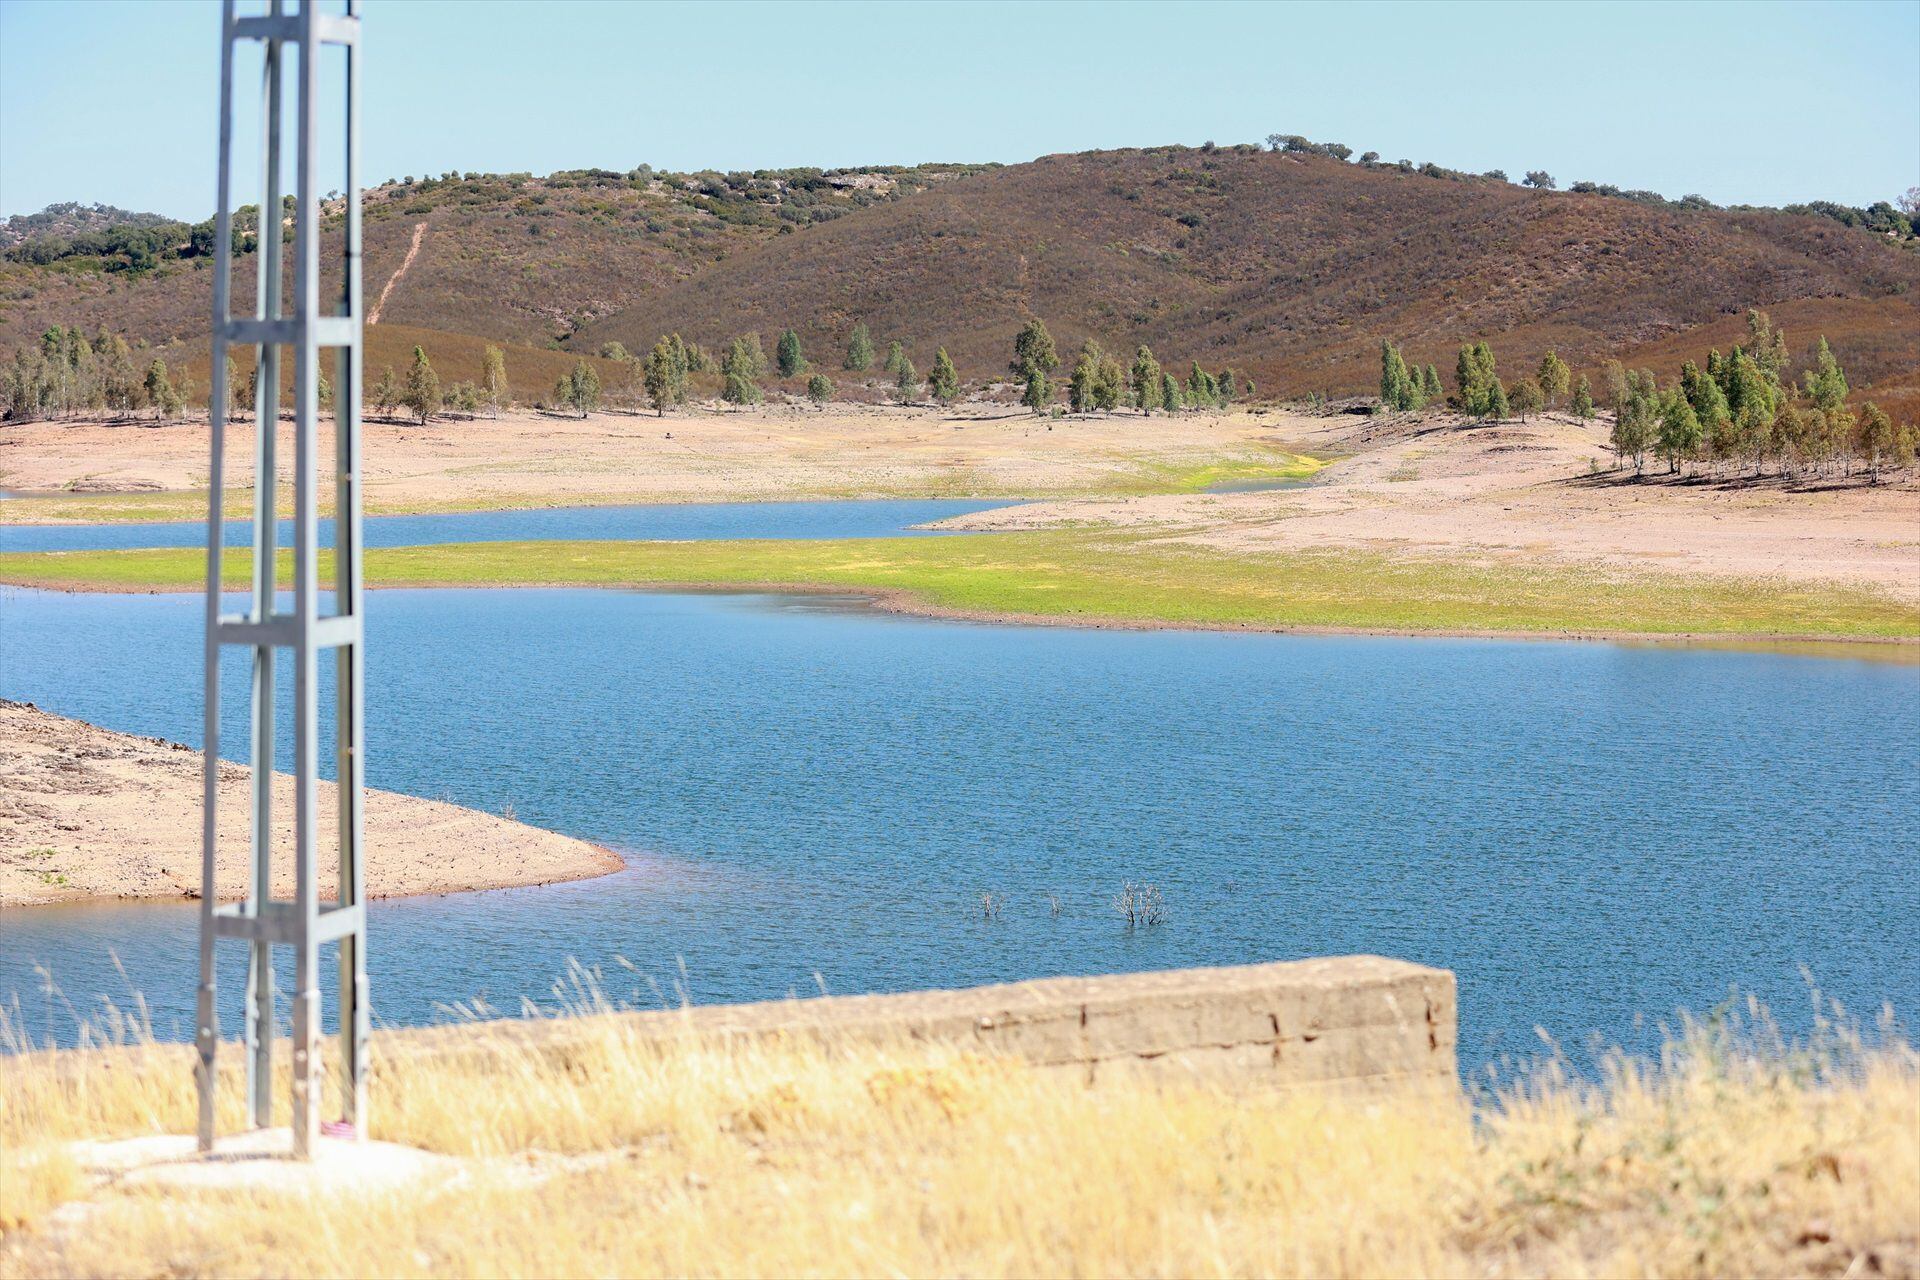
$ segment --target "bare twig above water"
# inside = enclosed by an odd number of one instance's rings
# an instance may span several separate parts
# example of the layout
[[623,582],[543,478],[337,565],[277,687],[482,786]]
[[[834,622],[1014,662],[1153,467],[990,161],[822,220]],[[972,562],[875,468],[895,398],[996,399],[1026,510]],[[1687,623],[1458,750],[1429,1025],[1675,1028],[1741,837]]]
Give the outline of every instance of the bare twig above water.
[[1161,925],[1166,919],[1166,908],[1163,894],[1157,886],[1126,881],[1113,903],[1128,927]]

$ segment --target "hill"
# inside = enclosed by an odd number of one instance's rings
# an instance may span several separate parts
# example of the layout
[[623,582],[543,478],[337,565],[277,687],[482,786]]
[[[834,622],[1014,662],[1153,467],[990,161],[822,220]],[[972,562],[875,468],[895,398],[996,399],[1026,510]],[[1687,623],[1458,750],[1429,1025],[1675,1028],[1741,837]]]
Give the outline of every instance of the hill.
[[130,211],[103,204],[84,205],[76,201],[53,204],[36,213],[14,215],[0,221],[0,250],[10,249],[26,241],[40,238],[67,239],[80,235],[119,227],[146,228],[168,225],[173,221],[164,215]]
[[[586,170],[547,175],[446,175],[386,183],[365,192],[365,283],[368,311],[382,321],[537,345],[561,342],[583,323],[700,273],[743,247],[910,195],[979,166],[928,165],[844,170],[799,169],[735,174]],[[8,250],[0,266],[0,350],[32,340],[50,324],[79,324],[90,331],[103,323],[160,348],[197,337],[208,330],[211,256],[189,242],[193,230],[212,231],[159,220],[180,244],[151,262],[132,262],[115,247],[62,232],[51,223]],[[236,261],[235,298],[251,298],[254,287],[253,255],[245,252]],[[337,245],[323,244],[323,278],[338,279]],[[342,210],[337,200],[326,208],[329,226],[336,226]],[[251,207],[237,221],[255,225]]]
[[[668,330],[716,348],[737,332],[797,329],[815,363],[836,370],[848,329],[865,319],[879,343],[899,338],[923,371],[944,344],[970,379],[1003,371],[1013,332],[1031,314],[1048,320],[1065,355],[1087,335],[1123,351],[1147,342],[1165,362],[1245,369],[1267,394],[1358,391],[1373,386],[1382,336],[1449,373],[1457,345],[1480,336],[1493,340],[1509,377],[1554,345],[1580,369],[1617,354],[1665,370],[1729,337],[1746,307],[1768,307],[1791,334],[1796,358],[1823,331],[1862,390],[1882,385],[1918,402],[1920,254],[1906,241],[1812,211],[1722,210],[1631,193],[1541,191],[1428,166],[1346,163],[1327,154],[1246,147],[1173,147],[1050,156],[1023,165],[683,174],[589,170],[547,175],[456,175],[389,183],[368,192],[366,293],[380,324],[591,354],[612,341],[639,352]],[[0,349],[30,340],[51,323],[106,324],[188,356],[206,327],[209,261],[188,241],[151,263],[81,255],[0,264]],[[242,258],[237,289],[251,289],[251,254]]]
[[867,319],[877,339],[900,338],[923,369],[939,342],[974,376],[1004,368],[1013,333],[1029,314],[1045,317],[1064,350],[1089,335],[1122,350],[1148,342],[1162,358],[1246,368],[1269,390],[1362,390],[1376,381],[1378,340],[1389,335],[1448,372],[1460,341],[1489,335],[1503,355],[1533,361],[1550,344],[1583,366],[1760,308],[1807,300],[1856,299],[1855,322],[1875,332],[1905,328],[1904,341],[1851,352],[1852,330],[1831,335],[1862,383],[1912,368],[1920,346],[1912,286],[1920,283],[1920,254],[1824,218],[1774,212],[1663,208],[1596,194],[1531,191],[1492,179],[1449,180],[1283,152],[1160,150],[1054,156],[958,180],[914,198],[746,251],[585,330],[587,342],[616,338],[630,348],[670,329],[709,343],[746,328],[796,327],[812,352],[835,356],[853,320]]

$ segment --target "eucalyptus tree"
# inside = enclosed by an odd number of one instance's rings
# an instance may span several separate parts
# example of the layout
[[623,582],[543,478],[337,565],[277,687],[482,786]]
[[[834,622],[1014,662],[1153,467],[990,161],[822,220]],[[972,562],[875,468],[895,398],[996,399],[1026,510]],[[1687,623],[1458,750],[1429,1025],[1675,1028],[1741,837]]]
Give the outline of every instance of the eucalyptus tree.
[[441,389],[440,380],[422,346],[416,345],[399,403],[413,412],[421,424],[427,423],[433,413],[441,407]]
[[1051,373],[1060,364],[1054,341],[1042,320],[1036,317],[1027,322],[1016,336],[1011,370],[1021,379],[1023,386],[1022,402],[1037,414],[1044,412],[1052,397]]
[[484,349],[483,355],[482,396],[491,416],[497,417],[499,413],[510,401],[510,392],[504,352],[500,347],[489,344]]
[[1679,474],[1681,462],[1697,456],[1705,437],[1702,425],[1689,400],[1680,387],[1674,387],[1660,401],[1655,444],[1658,452],[1668,460],[1670,474]]
[[1126,393],[1127,373],[1116,359],[1103,353],[1096,370],[1093,387],[1093,399],[1094,407],[1104,412],[1110,412],[1118,408]]
[[1171,373],[1163,370],[1160,380],[1161,400],[1162,407],[1169,413],[1178,413],[1182,407],[1182,394],[1180,384]]
[[556,385],[555,398],[558,404],[574,407],[583,419],[598,405],[603,390],[598,372],[583,358],[577,360],[573,368],[561,376]]
[[676,372],[674,353],[668,339],[662,338],[654,344],[647,358],[644,369],[644,386],[657,416],[664,416],[664,409],[675,401],[677,380],[685,375]]
[[1417,384],[1410,375],[1402,354],[1389,340],[1383,339],[1381,343],[1381,367],[1379,389],[1380,406],[1385,410],[1409,410],[1416,407],[1415,400],[1418,394]]
[[1868,465],[1871,482],[1879,483],[1883,459],[1900,460],[1902,439],[1904,434],[1907,438],[1905,465],[1912,465],[1911,427],[1905,434],[1896,429],[1889,416],[1873,401],[1862,405],[1857,428],[1856,448]]
[[1568,365],[1560,358],[1555,350],[1549,349],[1541,359],[1536,379],[1546,409],[1555,408],[1570,389],[1571,375]]
[[1509,405],[1522,422],[1527,421],[1530,415],[1537,413],[1545,407],[1546,397],[1537,381],[1523,377],[1515,382],[1508,391]]
[[1073,413],[1089,413],[1095,406],[1095,386],[1104,354],[1096,340],[1090,337],[1083,343],[1068,381],[1068,402]]
[[944,346],[936,350],[936,356],[927,383],[929,392],[933,399],[943,407],[952,405],[960,395],[960,383],[956,368]]
[[727,402],[738,405],[759,404],[764,398],[757,381],[764,364],[764,355],[757,355],[759,345],[756,335],[734,339],[721,363],[723,385],[722,396]]
[[1153,409],[1167,407],[1161,388],[1162,371],[1149,346],[1142,344],[1137,349],[1129,373],[1133,407],[1150,416]]
[[800,340],[795,330],[788,328],[781,334],[776,347],[776,366],[781,377],[794,377],[806,371],[808,364],[804,356]]
[[1583,422],[1591,420],[1596,414],[1588,376],[1582,373],[1576,382],[1569,404],[1570,411]]
[[874,358],[874,351],[868,327],[864,322],[858,322],[849,335],[847,350],[843,362],[843,368],[849,371],[861,372],[870,368]]

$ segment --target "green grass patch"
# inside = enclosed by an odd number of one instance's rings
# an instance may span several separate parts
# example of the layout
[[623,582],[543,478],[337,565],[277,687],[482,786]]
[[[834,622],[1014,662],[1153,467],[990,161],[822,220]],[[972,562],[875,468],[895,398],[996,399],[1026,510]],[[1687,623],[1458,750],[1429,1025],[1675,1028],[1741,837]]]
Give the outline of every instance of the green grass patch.
[[[208,491],[204,489],[105,493],[61,493],[37,494],[7,499],[0,507],[0,524],[36,525],[86,523],[134,523],[204,521],[208,513]],[[252,490],[232,490],[227,493],[225,512],[229,519],[251,518],[253,507]],[[283,514],[291,514],[289,504]]]
[[1330,461],[1306,455],[1277,452],[1273,460],[1239,459],[1216,463],[1170,476],[1161,491],[1182,492],[1202,492],[1220,484],[1306,479],[1311,477],[1328,465]]
[[[1083,531],[1043,531],[949,537],[790,541],[476,543],[368,550],[367,579],[377,586],[787,586],[851,591],[900,591],[935,608],[993,615],[1194,626],[1313,627],[1415,632],[1620,633],[1641,635],[1790,636],[1848,639],[1920,638],[1920,609],[1869,589],[1550,565],[1332,551],[1290,554],[1232,555],[1147,537]],[[197,589],[204,570],[204,553],[191,549],[0,554],[0,581],[24,585],[135,590]],[[250,554],[229,551],[224,570],[231,587],[247,584]]]

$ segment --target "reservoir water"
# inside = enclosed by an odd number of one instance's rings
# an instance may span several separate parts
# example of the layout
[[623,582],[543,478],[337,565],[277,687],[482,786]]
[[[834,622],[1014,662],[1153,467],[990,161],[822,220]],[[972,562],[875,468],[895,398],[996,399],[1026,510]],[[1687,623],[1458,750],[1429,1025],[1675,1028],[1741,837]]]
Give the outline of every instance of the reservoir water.
[[[364,522],[365,546],[380,547],[491,541],[554,540],[828,539],[940,533],[912,526],[1010,504],[1003,500],[914,499],[767,503],[649,504],[367,517]],[[0,525],[0,552],[20,552],[205,546],[205,521],[94,525]],[[228,546],[251,546],[251,522],[228,521],[222,534]],[[292,545],[292,521],[279,521],[279,545]],[[332,546],[331,520],[322,520],[322,546]],[[8,516],[7,504],[0,500],[0,521]]]
[[[1460,980],[1464,1066],[1537,1050],[1536,1026],[1576,1047],[1591,1035],[1644,1048],[1655,1032],[1642,1018],[1713,1007],[1734,986],[1764,998],[1790,1027],[1807,1023],[1807,978],[1869,1018],[1885,1003],[1909,1021],[1919,1006],[1920,682],[1914,667],[1768,654],[1575,643],[1026,628],[904,618],[836,599],[574,590],[374,592],[369,610],[369,785],[501,811],[627,854],[629,871],[576,885],[383,902],[373,906],[371,961],[375,1008],[385,1022],[433,1021],[454,1001],[547,1003],[570,958],[603,968],[613,997],[644,1004],[961,985],[1038,976],[1373,952],[1454,968]],[[0,588],[0,694],[126,731],[199,742],[200,603],[193,595],[73,595]],[[43,990],[42,968],[79,1011],[143,991],[159,1035],[186,1038],[194,983],[196,911],[173,904],[10,910],[0,922],[0,994],[36,1034],[70,1035],[73,1014]],[[1170,910],[1165,925],[1127,930],[1111,903],[1126,880],[1159,886]],[[227,1027],[236,1026],[241,950],[223,947]],[[232,662],[226,707],[238,711],[245,673]],[[997,919],[983,918],[982,892],[1005,902]]]

